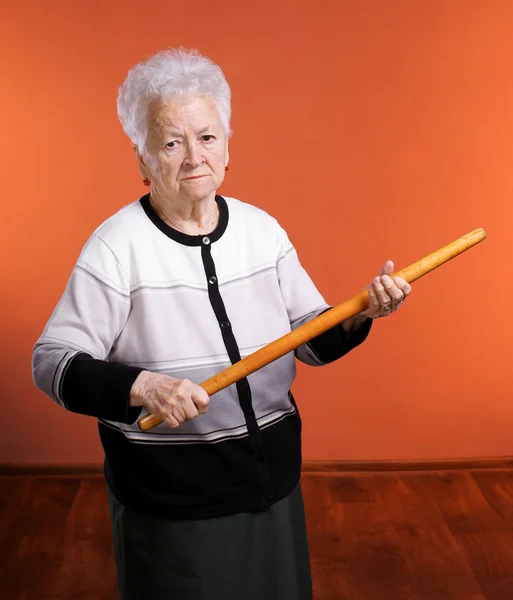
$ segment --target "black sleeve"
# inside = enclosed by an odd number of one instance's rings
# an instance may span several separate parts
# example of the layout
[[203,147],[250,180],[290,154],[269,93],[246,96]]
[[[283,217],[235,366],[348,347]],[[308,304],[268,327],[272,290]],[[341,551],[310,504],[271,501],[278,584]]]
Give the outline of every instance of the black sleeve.
[[310,340],[307,344],[311,350],[323,364],[328,364],[342,357],[365,341],[370,331],[374,319],[367,318],[355,332],[346,332],[341,323]]
[[138,376],[144,369],[137,367],[95,359],[87,353],[80,353],[73,358],[67,368],[62,385],[62,399],[67,409],[73,412],[94,417],[130,424],[135,423],[141,412],[141,407],[130,407],[129,402],[131,388]]

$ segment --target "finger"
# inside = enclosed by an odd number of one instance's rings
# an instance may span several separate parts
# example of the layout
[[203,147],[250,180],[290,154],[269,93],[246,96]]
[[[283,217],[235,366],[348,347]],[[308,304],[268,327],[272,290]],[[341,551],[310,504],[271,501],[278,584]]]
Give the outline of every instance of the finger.
[[381,309],[381,306],[375,290],[374,288],[374,284],[373,283],[368,286],[369,305],[373,308],[378,311]]
[[149,408],[150,412],[161,419],[171,428],[179,427],[180,423],[175,417],[173,413],[176,403],[176,401],[172,393],[174,390],[165,383],[161,384],[154,391],[153,403]]
[[167,425],[171,428],[175,428],[179,427],[180,423],[171,415],[168,413],[160,416]]
[[183,396],[182,392],[177,388],[170,390],[163,386],[156,389],[156,393],[158,406],[160,413],[165,416],[166,419],[170,418],[180,424],[185,420],[185,416],[181,407]]
[[179,423],[173,415],[172,410],[174,403],[174,399],[172,398],[169,390],[160,387],[155,390],[155,405],[150,411],[163,420],[169,427],[174,428],[178,427]]
[[205,389],[200,386],[196,386],[194,390],[192,395],[192,399],[197,408],[197,409],[200,414],[204,414],[208,412],[208,407],[210,400],[209,396]]
[[381,281],[383,285],[386,292],[391,300],[391,305],[392,309],[395,309],[399,303],[403,300],[404,296],[402,291],[394,282],[390,277],[385,275],[381,277]]
[[404,297],[407,297],[411,292],[411,286],[406,280],[401,277],[394,277],[394,281],[397,286],[403,293]]
[[390,260],[387,260],[383,265],[380,274],[380,276],[385,275],[390,275],[393,273],[394,269],[394,262]]
[[187,398],[182,405],[182,409],[186,419],[190,420],[198,416],[199,412],[195,404],[191,398]]
[[379,303],[380,307],[387,309],[392,305],[392,299],[388,294],[382,282],[381,277],[376,277],[374,280],[374,286]]

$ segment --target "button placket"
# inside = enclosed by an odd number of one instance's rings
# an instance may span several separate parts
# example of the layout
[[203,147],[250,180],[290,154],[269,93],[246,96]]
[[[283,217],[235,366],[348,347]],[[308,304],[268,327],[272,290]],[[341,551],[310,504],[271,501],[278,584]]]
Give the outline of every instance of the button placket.
[[[232,364],[241,359],[239,350],[232,331],[232,325],[228,317],[220,291],[215,265],[212,255],[212,242],[209,236],[204,236],[199,238],[201,242],[201,255],[204,267],[207,285],[207,292],[221,332],[220,332]],[[237,392],[247,425],[251,445],[254,449],[255,466],[262,489],[264,503],[270,504],[276,496],[272,488],[272,483],[267,463],[267,456],[263,450],[262,435],[259,429],[252,403],[251,389],[247,380],[236,381]]]

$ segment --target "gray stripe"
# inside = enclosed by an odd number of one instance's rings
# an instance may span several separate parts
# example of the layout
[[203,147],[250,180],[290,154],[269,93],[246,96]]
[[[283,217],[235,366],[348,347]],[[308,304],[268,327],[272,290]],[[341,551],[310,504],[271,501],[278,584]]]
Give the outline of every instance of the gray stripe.
[[306,347],[306,351],[309,356],[314,360],[320,363],[320,364],[324,364],[323,362],[316,352],[312,345],[308,342],[307,341]]
[[[194,368],[229,366],[232,364],[229,359],[227,353],[222,354],[204,355],[197,356],[181,357],[177,359],[167,359],[156,361],[123,361],[125,365],[146,368],[160,372],[177,368],[187,370]],[[245,358],[263,348],[272,342],[248,347],[239,347],[241,358]],[[207,362],[201,362],[207,359],[215,359]]]
[[98,359],[104,360],[104,358],[98,355],[96,355],[89,349],[85,348],[67,340],[49,336],[41,336],[37,343],[38,345],[49,342],[57,342],[65,349],[71,349],[84,352]]
[[96,275],[91,272],[83,266],[77,264],[74,270],[81,272],[98,283],[102,287],[107,289],[126,301],[130,301],[130,295],[122,292],[116,289],[110,284],[106,282]]
[[75,352],[69,352],[67,355],[67,360],[65,364],[59,379],[58,394],[58,398],[64,407],[68,410],[68,406],[63,397],[62,392],[62,387],[65,376],[70,364],[75,356],[79,353]]
[[131,294],[134,296],[144,291],[165,292],[173,290],[185,289],[190,290],[196,292],[205,292],[207,289],[206,283],[205,285],[195,285],[187,283],[177,283],[168,285],[146,284],[137,286],[131,289]]
[[121,432],[126,433],[137,434],[148,439],[170,438],[174,439],[179,438],[204,438],[218,434],[227,433],[231,431],[235,432],[236,431],[246,427],[246,423],[242,423],[233,427],[214,430],[203,433],[180,433],[177,429],[173,430],[166,428],[159,432],[145,433],[141,432],[136,426],[128,426],[116,422],[99,419],[99,421]]
[[60,385],[60,380],[59,373],[61,370],[61,366],[65,359],[68,354],[65,353],[57,365],[54,374],[52,382],[52,393],[55,398],[60,405],[64,406],[64,405],[57,391]]
[[[133,362],[123,361],[126,365],[144,368],[147,366],[156,371],[170,370],[174,368],[185,369],[185,370],[193,368],[205,368],[223,365],[231,365],[227,354],[217,355],[190,357],[157,361],[135,361]],[[213,358],[218,357],[220,359],[203,363],[197,362],[209,358]],[[177,367],[177,363],[185,363],[183,364],[179,364]]]
[[295,251],[294,247],[292,246],[290,246],[284,253],[283,255],[279,257],[277,261],[277,265],[283,260],[291,253]]
[[113,257],[121,271],[122,271],[122,266],[118,258],[111,248],[107,242],[96,233],[94,233],[92,237],[96,238],[97,239],[102,242],[109,251]]
[[228,279],[226,279],[219,283],[220,288],[228,286],[239,282],[248,281],[262,274],[267,272],[276,271],[276,264],[271,265],[262,267],[255,271],[251,272],[247,274]]
[[240,439],[248,437],[247,430],[242,433],[228,436],[213,440],[203,440],[199,441],[191,440],[175,440],[165,439],[156,441],[152,441],[144,439],[139,439],[133,438],[130,434],[126,435],[131,443],[145,445],[186,445],[209,444],[216,444],[224,441]]
[[[197,292],[203,292],[207,290],[207,284],[201,284],[187,283],[179,282],[181,283],[165,284],[159,285],[146,283],[142,285],[138,285],[130,289],[133,296],[134,295],[142,291],[167,291],[185,289]],[[267,272],[276,271],[276,264],[268,265],[246,274],[223,280],[218,283],[219,289],[221,289],[240,282],[248,281]]]

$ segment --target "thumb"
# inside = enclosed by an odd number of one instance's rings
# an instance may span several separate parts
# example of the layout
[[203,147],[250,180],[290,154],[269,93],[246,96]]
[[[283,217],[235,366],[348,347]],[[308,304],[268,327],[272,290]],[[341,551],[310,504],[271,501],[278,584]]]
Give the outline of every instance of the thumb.
[[383,265],[382,270],[381,268],[380,276],[385,275],[392,275],[394,271],[394,262],[390,260],[387,260]]

